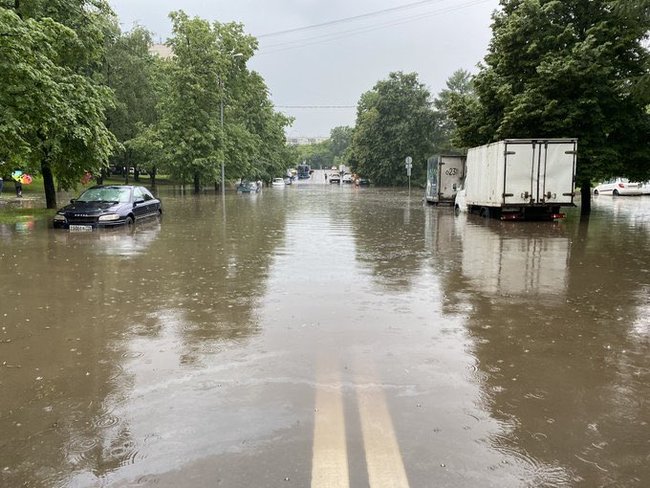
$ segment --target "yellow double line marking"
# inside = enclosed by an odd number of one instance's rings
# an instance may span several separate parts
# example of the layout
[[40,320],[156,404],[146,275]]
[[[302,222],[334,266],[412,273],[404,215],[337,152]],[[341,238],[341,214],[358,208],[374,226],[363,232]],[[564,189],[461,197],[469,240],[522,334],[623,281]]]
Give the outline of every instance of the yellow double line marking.
[[[346,434],[341,381],[336,369],[324,369],[322,363],[318,375],[319,381],[316,393],[311,488],[349,488],[349,473]],[[370,488],[408,488],[409,484],[384,393],[376,380],[376,373],[369,367],[364,376],[366,382],[363,386],[357,381],[356,393],[363,437],[369,484]]]

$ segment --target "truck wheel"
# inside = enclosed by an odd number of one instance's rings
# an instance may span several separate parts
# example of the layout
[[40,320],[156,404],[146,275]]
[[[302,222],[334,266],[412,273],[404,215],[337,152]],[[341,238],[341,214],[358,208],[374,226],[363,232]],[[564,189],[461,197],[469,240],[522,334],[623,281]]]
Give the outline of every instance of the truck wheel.
[[480,211],[480,216],[487,219],[488,218],[490,217],[490,209],[487,207],[482,207]]

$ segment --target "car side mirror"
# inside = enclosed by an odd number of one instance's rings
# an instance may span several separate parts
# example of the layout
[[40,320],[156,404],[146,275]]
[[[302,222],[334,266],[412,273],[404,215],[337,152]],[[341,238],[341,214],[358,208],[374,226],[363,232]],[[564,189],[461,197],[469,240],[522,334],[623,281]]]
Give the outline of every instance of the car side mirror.
[[70,203],[73,204],[76,202],[76,198],[75,200],[74,198],[70,200]]
[[134,201],[134,207],[145,202],[144,201],[143,199],[139,199]]

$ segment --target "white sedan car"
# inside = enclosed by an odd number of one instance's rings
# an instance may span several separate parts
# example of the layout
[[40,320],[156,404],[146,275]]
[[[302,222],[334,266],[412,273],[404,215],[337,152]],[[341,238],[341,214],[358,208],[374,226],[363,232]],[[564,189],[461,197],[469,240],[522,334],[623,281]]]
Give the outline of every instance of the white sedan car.
[[643,193],[642,188],[642,183],[635,182],[631,182],[626,178],[617,177],[606,181],[596,186],[593,191],[594,195],[600,195],[598,194],[615,196],[622,195],[640,195]]

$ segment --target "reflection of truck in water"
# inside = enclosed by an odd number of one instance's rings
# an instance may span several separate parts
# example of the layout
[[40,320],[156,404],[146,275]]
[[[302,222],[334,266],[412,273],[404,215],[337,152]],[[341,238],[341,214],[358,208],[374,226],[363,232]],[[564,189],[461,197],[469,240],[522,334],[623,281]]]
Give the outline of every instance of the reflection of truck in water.
[[297,175],[298,179],[309,179],[311,175],[311,169],[309,165],[306,164],[302,164],[297,166]]
[[429,158],[427,164],[427,183],[425,193],[425,197],[427,202],[435,204],[446,204],[453,205],[457,190],[460,188],[464,174],[465,157],[454,155],[439,155]]
[[507,220],[551,220],[564,217],[560,212],[561,206],[574,206],[574,187],[577,147],[577,139],[510,139],[470,149],[467,155],[463,188],[457,193],[455,207],[459,210]]
[[544,227],[533,230],[508,223],[497,223],[487,226],[469,224],[462,218],[459,224],[459,233],[462,237],[462,274],[471,282],[473,290],[492,296],[501,296],[510,299],[514,297],[528,297],[532,299],[564,300],[568,286],[568,273],[570,257],[570,242],[562,227]]

